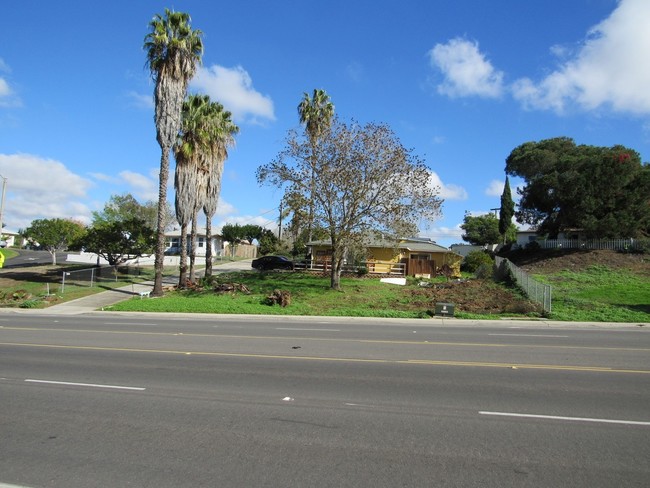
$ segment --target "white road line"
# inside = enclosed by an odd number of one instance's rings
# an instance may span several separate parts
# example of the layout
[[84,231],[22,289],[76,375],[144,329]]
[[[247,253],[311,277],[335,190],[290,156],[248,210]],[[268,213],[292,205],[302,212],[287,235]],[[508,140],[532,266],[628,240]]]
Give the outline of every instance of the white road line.
[[275,330],[280,330],[301,331],[323,331],[338,332],[341,330],[339,329],[333,329],[313,328],[275,328]]
[[21,485],[16,485],[10,484],[0,483],[0,488],[29,488],[29,487]]
[[650,422],[640,421],[619,420],[590,418],[572,417],[556,416],[529,414],[499,412],[479,411],[479,415],[502,416],[508,417],[531,418],[551,420],[574,421],[582,422],[603,423],[633,425],[650,426]]
[[560,338],[567,338],[570,336],[562,335],[557,335],[535,334],[516,334],[496,333],[487,334],[490,336],[505,336],[526,337],[539,337]]
[[132,325],[136,326],[139,325],[154,326],[159,324],[153,323],[144,323],[138,322],[138,323],[118,322],[105,322],[104,325]]
[[92,387],[96,388],[119,389],[128,390],[143,391],[147,388],[139,387],[133,387],[112,385],[92,384],[82,383],[68,382],[54,381],[31,379],[25,379],[25,382],[47,384],[74,386]]

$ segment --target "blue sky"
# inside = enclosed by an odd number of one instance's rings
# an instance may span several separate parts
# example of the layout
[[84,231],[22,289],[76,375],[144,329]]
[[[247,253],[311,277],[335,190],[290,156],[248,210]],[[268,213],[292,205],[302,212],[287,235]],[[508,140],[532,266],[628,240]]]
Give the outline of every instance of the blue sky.
[[151,81],[142,47],[150,19],[166,7],[191,14],[193,27],[203,30],[205,50],[202,67],[189,90],[208,94],[232,112],[241,131],[226,163],[220,206],[213,223],[255,223],[273,228],[281,195],[276,189],[256,185],[255,170],[273,159],[282,148],[287,131],[298,126],[297,106],[303,94],[319,87],[328,91],[341,119],[388,123],[406,146],[426,160],[439,184],[444,202],[442,218],[420,232],[446,246],[459,241],[464,213],[480,214],[498,206],[504,178],[504,161],[512,149],[525,142],[566,135],[578,143],[607,146],[622,144],[638,151],[646,162],[650,153],[650,2],[644,0],[506,0],[409,1],[379,0],[203,2],[122,1],[96,2],[63,0],[56,2],[4,2],[0,30],[0,175],[8,179],[3,219],[10,231],[26,227],[36,218],[70,217],[89,222],[92,210],[101,210],[112,194],[131,193],[141,201],[156,199],[160,150],[155,138]]

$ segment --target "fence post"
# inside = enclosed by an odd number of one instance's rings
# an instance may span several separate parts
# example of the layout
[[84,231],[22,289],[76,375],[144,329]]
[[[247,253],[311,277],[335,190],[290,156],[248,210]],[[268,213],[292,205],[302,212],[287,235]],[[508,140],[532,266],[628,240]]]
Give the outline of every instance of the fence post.
[[63,294],[65,289],[65,276],[71,274],[68,272],[63,272],[62,281],[61,294]]

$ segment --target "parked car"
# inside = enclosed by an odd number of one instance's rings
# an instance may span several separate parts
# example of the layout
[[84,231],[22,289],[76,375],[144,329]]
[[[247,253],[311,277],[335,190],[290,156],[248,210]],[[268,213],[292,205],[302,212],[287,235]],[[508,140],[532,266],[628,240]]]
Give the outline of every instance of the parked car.
[[175,255],[179,255],[180,253],[180,247],[176,246],[171,246],[164,251],[164,255],[172,256]]
[[284,256],[279,256],[269,255],[256,259],[252,261],[252,268],[262,271],[263,270],[294,270],[294,264],[291,260]]

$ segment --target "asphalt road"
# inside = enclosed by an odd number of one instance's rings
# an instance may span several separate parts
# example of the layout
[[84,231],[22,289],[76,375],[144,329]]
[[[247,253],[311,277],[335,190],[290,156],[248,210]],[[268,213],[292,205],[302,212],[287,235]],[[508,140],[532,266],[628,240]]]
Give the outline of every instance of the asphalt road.
[[430,326],[424,321],[374,321],[358,319],[246,318],[221,317],[197,318],[95,314],[87,316],[0,315],[0,482],[29,487],[198,487],[445,486],[482,487],[534,486],[645,487],[650,479],[650,331],[632,326],[596,329],[568,326],[549,328],[501,325],[461,326]]
[[[5,261],[3,268],[21,268],[26,267],[48,265],[52,263],[52,255],[47,251],[41,251],[21,249],[17,250],[18,255]],[[60,253],[56,253],[57,263],[61,263],[65,262],[68,252],[62,252]]]

